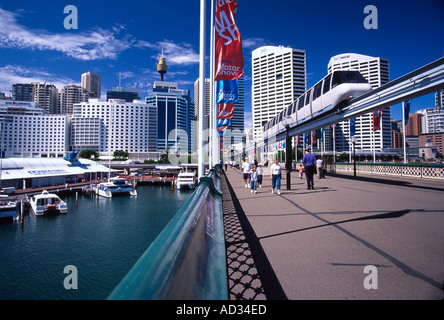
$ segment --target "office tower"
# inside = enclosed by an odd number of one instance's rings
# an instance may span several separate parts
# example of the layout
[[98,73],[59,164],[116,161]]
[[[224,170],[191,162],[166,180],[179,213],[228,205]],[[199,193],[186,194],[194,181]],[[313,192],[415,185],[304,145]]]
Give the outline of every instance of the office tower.
[[253,50],[252,55],[252,120],[254,133],[254,137],[262,138],[262,128],[264,124],[292,103],[298,97],[306,91],[306,54],[304,50],[295,49],[281,46],[266,46]]
[[[146,103],[157,107],[157,148],[159,152],[166,152],[172,150],[175,145],[179,146],[182,139],[187,139],[188,148],[187,152],[191,153],[195,148],[195,133],[192,129],[194,118],[194,105],[191,100],[190,91],[186,90],[177,89],[177,82],[156,81],[151,92],[145,99]],[[184,136],[185,132],[187,136]]]
[[90,72],[87,72],[82,74],[81,79],[81,86],[87,90],[88,90],[90,99],[91,98],[100,98],[101,96],[101,76]]
[[71,122],[71,146],[74,151],[79,151],[85,149],[92,149],[98,152],[107,153],[112,153],[117,150],[122,150],[130,153],[148,153],[157,151],[157,107],[140,102],[136,103],[130,103],[123,100],[111,100],[106,102],[95,99],[90,99],[89,102],[74,104],[74,110]]
[[411,113],[413,114],[409,114],[409,118],[406,127],[406,136],[411,137],[418,137],[422,132],[422,126],[421,122],[422,114],[418,113]]
[[39,83],[33,83],[33,101],[38,103],[44,109],[50,114],[54,114],[58,113],[59,97],[58,90],[53,84]]
[[32,102],[33,100],[33,84],[31,83],[23,83],[19,84],[13,84],[12,87],[12,97],[14,101],[27,101]]
[[122,99],[126,101],[127,102],[132,102],[135,100],[140,100],[141,98],[141,91],[140,89],[132,88],[112,87],[114,88],[110,91],[107,91],[106,101],[107,99],[107,101],[111,99]]
[[[204,114],[205,119],[204,122],[204,129],[208,129],[209,127],[209,120],[210,100],[211,102],[210,93],[210,79],[206,77],[205,82],[205,88],[204,92],[205,92]],[[196,121],[199,121],[199,112],[201,104],[199,98],[199,94],[200,80],[199,78],[195,81],[194,86],[194,96],[195,108],[194,113]]]
[[[374,57],[358,54],[348,53],[332,57],[328,65],[328,73],[337,70],[358,70],[371,85],[373,89],[381,86],[389,81],[389,60],[378,57]],[[382,129],[373,132],[373,126],[372,113],[363,115],[356,118],[355,123],[357,142],[355,146],[357,150],[366,151],[382,151],[382,148],[391,148],[391,130],[390,107],[383,109],[381,124]],[[336,151],[349,151],[351,143],[350,138],[349,120],[339,122],[336,126],[335,135]]]
[[87,102],[89,97],[89,92],[84,88],[80,86],[74,85],[67,85],[60,91],[59,96],[59,108],[57,113],[71,115],[73,112],[73,105],[79,103],[83,102]]

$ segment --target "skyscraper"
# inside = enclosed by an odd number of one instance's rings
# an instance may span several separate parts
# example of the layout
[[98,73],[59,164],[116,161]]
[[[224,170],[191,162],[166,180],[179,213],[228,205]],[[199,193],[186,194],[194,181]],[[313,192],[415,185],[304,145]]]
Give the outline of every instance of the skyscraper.
[[53,84],[39,83],[33,83],[33,101],[39,104],[46,111],[51,114],[55,114],[59,113],[58,111],[59,101],[58,103],[59,98],[58,89]]
[[82,74],[81,79],[81,86],[87,90],[89,91],[89,97],[92,98],[100,98],[101,96],[101,76],[90,72],[87,72]]
[[[381,86],[389,81],[389,61],[386,59],[351,53],[347,53],[332,57],[328,65],[328,73],[337,70],[358,70],[371,85],[373,89]],[[381,129],[377,131],[373,132],[373,126],[372,113],[367,114],[357,117],[355,123],[356,132],[354,137],[357,137],[356,150],[371,151],[373,150],[380,151],[384,148],[391,148],[391,130],[390,107],[383,109],[381,124]],[[350,148],[350,135],[349,120],[339,122],[336,126],[335,134],[336,140],[336,151],[348,151]]]
[[89,95],[88,91],[84,88],[80,86],[74,85],[67,85],[60,91],[59,96],[59,107],[56,113],[65,114],[65,115],[69,114],[69,115],[73,114],[73,105],[79,103],[88,101]]
[[265,46],[254,50],[252,53],[252,113],[253,133],[254,137],[261,137],[262,133],[262,126],[281,111],[287,107],[298,97],[306,91],[306,55],[305,50],[296,49],[280,46]]
[[192,124],[194,120],[194,105],[191,101],[190,91],[177,89],[177,83],[173,82],[160,81],[156,81],[153,87],[153,89],[145,99],[146,103],[157,107],[157,148],[160,153],[162,151],[167,152],[176,145],[180,145],[180,140],[185,138],[181,133],[186,132],[188,141],[188,153],[194,149],[195,140],[192,128]]

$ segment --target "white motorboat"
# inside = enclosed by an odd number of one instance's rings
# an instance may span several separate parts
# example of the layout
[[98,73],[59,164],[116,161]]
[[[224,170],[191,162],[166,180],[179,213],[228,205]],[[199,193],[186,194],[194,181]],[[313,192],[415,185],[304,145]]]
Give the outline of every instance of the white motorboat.
[[196,187],[197,183],[197,176],[195,172],[180,172],[176,181],[176,185],[177,189],[193,189]]
[[10,200],[8,195],[0,195],[0,221],[12,221],[17,220],[19,219],[19,215],[17,201],[12,201]]
[[127,182],[124,178],[112,178],[107,182],[103,182],[98,184],[93,187],[96,193],[100,196],[111,198],[118,195],[124,195],[137,196],[137,192],[132,185]]
[[66,203],[60,199],[58,195],[49,193],[45,189],[41,194],[35,195],[30,198],[30,204],[32,212],[37,216],[62,213],[64,214],[67,213],[68,208]]

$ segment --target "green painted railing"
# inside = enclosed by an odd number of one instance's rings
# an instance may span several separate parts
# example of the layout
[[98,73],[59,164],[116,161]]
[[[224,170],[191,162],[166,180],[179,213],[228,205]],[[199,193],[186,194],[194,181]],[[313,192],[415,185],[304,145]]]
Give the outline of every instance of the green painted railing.
[[226,256],[223,225],[221,187],[220,166],[216,166],[207,176],[201,178],[198,186],[187,202],[141,257],[113,291],[107,299],[114,300],[228,300]]

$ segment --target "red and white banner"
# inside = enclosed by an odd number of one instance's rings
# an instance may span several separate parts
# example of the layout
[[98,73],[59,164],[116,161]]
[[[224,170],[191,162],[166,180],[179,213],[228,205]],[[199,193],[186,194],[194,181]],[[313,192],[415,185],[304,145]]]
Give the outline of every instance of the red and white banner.
[[242,77],[243,73],[243,65],[242,42],[239,30],[235,22],[235,18],[238,7],[238,0],[216,0],[217,6],[215,16],[215,81],[224,80],[233,80]]
[[229,103],[231,104],[219,104],[218,107],[217,119],[232,119],[234,115],[234,103]]

